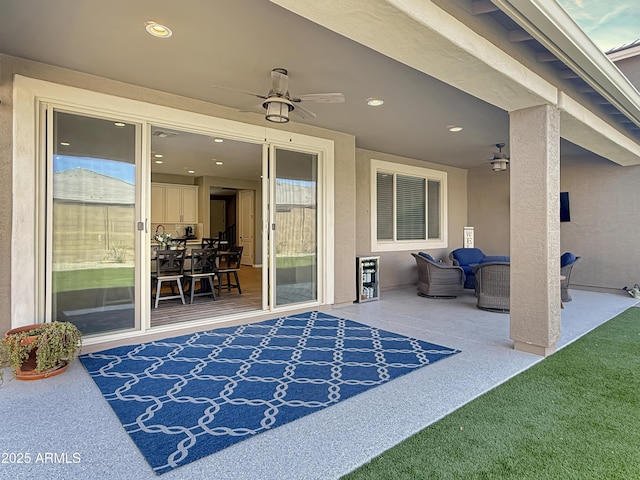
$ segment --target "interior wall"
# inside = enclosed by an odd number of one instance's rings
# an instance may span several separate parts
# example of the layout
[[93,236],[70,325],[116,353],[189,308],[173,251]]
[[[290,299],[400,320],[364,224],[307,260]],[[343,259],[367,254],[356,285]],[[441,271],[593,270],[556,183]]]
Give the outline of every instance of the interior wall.
[[408,158],[361,149],[356,149],[356,156],[356,196],[357,256],[380,255],[380,285],[382,289],[417,283],[417,269],[415,260],[410,254],[414,250],[371,253],[371,195],[370,160],[374,159],[433,169],[447,172],[448,232],[448,248],[425,250],[438,260],[448,261],[448,252],[463,245],[463,228],[466,224],[467,218],[467,170]]
[[510,214],[509,171],[494,172],[488,164],[469,170],[468,179],[468,226],[474,227],[474,245],[488,255],[509,255],[510,247]]
[[[13,78],[15,74],[111,95],[271,128],[280,128],[287,131],[333,140],[335,145],[334,165],[335,169],[334,197],[335,205],[340,207],[333,218],[335,231],[334,278],[335,293],[334,300],[336,304],[351,302],[355,288],[355,264],[353,260],[355,249],[355,139],[352,135],[292,122],[282,126],[266,121],[262,115],[237,111],[233,109],[86,74],[0,54],[0,160],[0,252],[4,258],[11,258],[13,203],[12,177],[13,173]],[[0,332],[10,329],[12,319],[10,263],[4,261],[0,278]],[[203,220],[209,225],[209,191],[201,188],[199,207]],[[21,318],[18,323],[25,324],[44,319]],[[15,239],[16,246],[22,243],[20,239]],[[203,179],[197,179],[196,184],[204,183]],[[256,212],[261,213],[259,204]],[[23,221],[33,221],[30,217]]]

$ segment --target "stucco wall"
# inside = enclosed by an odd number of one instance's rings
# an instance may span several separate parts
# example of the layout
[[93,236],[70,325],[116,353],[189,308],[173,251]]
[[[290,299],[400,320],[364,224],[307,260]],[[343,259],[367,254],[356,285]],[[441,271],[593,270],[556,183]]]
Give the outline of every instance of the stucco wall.
[[493,172],[488,164],[468,171],[468,225],[474,227],[474,233],[475,247],[480,248],[486,255],[509,255],[510,239],[510,213],[509,170],[501,172]]
[[[640,283],[640,251],[637,246],[640,235],[640,222],[635,211],[640,203],[639,187],[640,183],[640,166],[623,167],[606,160],[591,156],[582,158],[561,158],[561,191],[569,193],[571,222],[560,222],[561,252],[571,251],[583,258],[572,271],[571,282],[573,286],[619,291],[622,287]],[[508,171],[492,174],[490,167],[470,170],[468,181],[468,212],[469,224],[475,227],[475,245],[490,255],[509,254],[509,200]]]
[[571,284],[618,290],[625,286],[631,286],[635,283],[640,283],[640,251],[639,247],[640,231],[640,223],[637,211],[640,204],[640,166],[622,167],[602,159],[562,159],[561,180],[561,191],[569,192],[571,221],[561,223],[561,251],[569,250],[583,258],[572,271]]
[[[139,87],[73,71],[4,55],[0,55],[0,150],[0,251],[3,258],[11,258],[12,196],[12,166],[13,78],[15,74],[121,97],[242,122],[278,128],[277,124],[268,122],[259,114],[245,113],[217,105]],[[281,128],[294,132],[333,140],[335,144],[335,170],[334,199],[337,211],[334,220],[336,241],[335,262],[335,304],[353,302],[355,287],[355,266],[353,260],[355,253],[355,138],[351,135],[292,122]],[[11,323],[11,275],[9,262],[3,262],[0,278],[0,331],[9,330]],[[24,247],[16,255],[28,254],[30,246]]]
[[615,62],[615,65],[622,71],[632,84],[636,86],[637,89],[640,84],[640,54],[632,57],[626,58]]
[[447,172],[448,222],[448,247],[434,250],[425,250],[437,259],[447,260],[448,253],[452,250],[462,246],[463,236],[463,228],[466,224],[467,218],[467,170],[408,158],[361,149],[356,149],[356,177],[357,201],[356,222],[357,230],[356,255],[360,256],[373,255],[380,256],[380,284],[382,289],[406,285],[415,284],[417,279],[417,271],[414,258],[410,254],[413,250],[405,251],[383,252],[371,253],[371,215],[370,200],[371,196],[370,179],[370,160],[374,159],[433,169]]

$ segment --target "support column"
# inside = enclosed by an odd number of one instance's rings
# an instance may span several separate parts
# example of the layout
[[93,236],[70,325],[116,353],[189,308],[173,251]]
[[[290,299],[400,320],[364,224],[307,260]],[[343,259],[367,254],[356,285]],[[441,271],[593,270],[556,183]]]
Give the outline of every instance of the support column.
[[510,280],[510,335],[515,343],[515,349],[546,356],[553,353],[560,336],[560,270],[559,266],[560,248],[559,200],[560,178],[560,160],[559,111],[554,106],[544,105],[515,111],[510,113]]

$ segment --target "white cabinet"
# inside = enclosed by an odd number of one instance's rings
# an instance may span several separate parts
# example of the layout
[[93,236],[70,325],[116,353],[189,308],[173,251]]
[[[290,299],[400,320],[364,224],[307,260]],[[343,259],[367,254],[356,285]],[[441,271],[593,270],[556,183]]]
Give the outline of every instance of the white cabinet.
[[151,213],[152,223],[198,223],[198,186],[173,184],[168,184],[152,183],[151,196]]
[[152,183],[151,188],[151,223],[163,223],[165,218],[164,197],[164,186],[159,184]]

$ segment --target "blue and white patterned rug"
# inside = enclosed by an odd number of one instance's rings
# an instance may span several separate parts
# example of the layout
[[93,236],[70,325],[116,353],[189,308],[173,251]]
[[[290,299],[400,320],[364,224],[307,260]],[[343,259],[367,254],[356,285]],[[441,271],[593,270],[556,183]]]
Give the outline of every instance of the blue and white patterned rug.
[[310,312],[251,324],[213,330],[130,346],[120,347],[81,356],[81,361],[154,471],[160,474],[213,453],[258,433],[271,429],[332,405],[399,376],[460,352],[453,349],[414,339],[319,312]]

